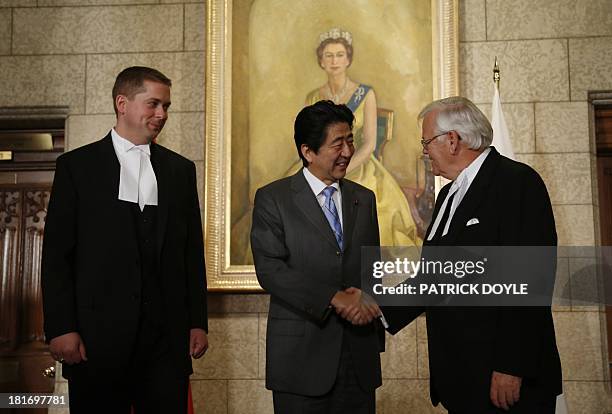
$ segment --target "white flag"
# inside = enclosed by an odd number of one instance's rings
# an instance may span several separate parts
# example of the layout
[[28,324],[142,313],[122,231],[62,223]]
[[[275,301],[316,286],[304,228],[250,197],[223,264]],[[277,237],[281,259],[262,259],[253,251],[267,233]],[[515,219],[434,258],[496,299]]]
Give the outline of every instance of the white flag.
[[568,410],[566,400],[564,395],[563,393],[557,396],[555,414],[568,414]]
[[[512,146],[509,133],[502,109],[500,96],[498,88],[496,84],[494,84],[494,92],[492,104],[491,119],[491,123],[493,130],[493,139],[492,144],[497,150],[501,154],[511,159],[515,159],[515,155]],[[567,414],[568,410],[566,400],[564,394],[557,395],[555,414]]]
[[512,159],[515,159],[515,155],[512,146],[509,133],[502,110],[501,101],[497,85],[494,84],[494,94],[492,104],[491,119],[491,123],[493,130],[493,137],[492,146],[494,146],[500,154]]

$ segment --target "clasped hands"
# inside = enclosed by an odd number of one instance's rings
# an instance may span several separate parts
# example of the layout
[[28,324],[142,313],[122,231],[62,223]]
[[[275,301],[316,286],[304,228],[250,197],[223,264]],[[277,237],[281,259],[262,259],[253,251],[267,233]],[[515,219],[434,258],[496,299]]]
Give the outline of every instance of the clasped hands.
[[359,289],[354,287],[350,287],[342,291],[338,291],[331,300],[331,304],[338,315],[355,325],[364,325],[368,324],[381,315],[381,311],[375,301],[370,297]]

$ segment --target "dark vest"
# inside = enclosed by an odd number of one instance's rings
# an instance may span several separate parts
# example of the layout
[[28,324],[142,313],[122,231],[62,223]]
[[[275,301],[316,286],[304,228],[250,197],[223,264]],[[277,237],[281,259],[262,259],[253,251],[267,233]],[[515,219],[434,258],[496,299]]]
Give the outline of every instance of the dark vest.
[[142,212],[137,204],[131,203],[131,209],[140,257],[141,275],[141,311],[142,319],[146,319],[151,322],[160,323],[163,319],[163,304],[157,256],[157,206],[146,205]]

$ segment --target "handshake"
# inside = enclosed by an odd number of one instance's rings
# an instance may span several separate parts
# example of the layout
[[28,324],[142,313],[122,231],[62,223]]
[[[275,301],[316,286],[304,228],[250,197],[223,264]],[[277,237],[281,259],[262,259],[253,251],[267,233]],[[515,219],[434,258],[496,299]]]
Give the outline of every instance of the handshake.
[[380,309],[374,300],[359,289],[354,287],[350,287],[345,290],[336,292],[330,303],[338,315],[355,325],[364,325],[368,324],[378,317],[382,315]]

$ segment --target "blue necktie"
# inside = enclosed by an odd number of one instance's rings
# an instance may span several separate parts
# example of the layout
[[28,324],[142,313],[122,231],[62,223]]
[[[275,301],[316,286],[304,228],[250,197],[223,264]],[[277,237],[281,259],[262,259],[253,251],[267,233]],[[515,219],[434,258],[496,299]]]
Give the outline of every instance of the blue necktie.
[[331,227],[338,244],[341,250],[343,249],[343,240],[342,229],[338,212],[335,204],[332,197],[333,193],[336,191],[336,187],[328,186],[322,192],[325,198],[323,206],[323,211]]

